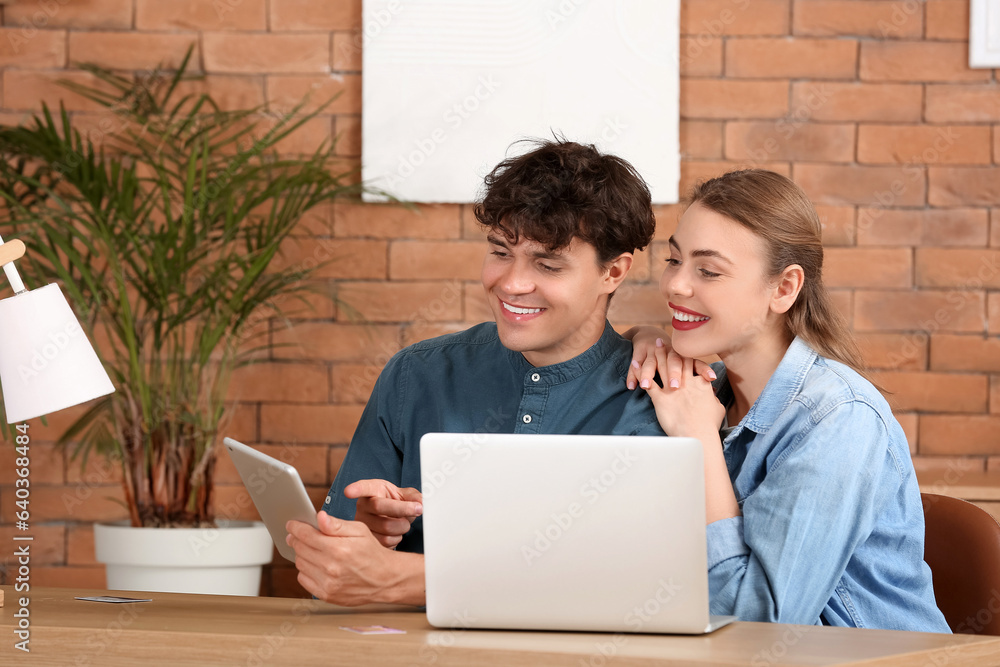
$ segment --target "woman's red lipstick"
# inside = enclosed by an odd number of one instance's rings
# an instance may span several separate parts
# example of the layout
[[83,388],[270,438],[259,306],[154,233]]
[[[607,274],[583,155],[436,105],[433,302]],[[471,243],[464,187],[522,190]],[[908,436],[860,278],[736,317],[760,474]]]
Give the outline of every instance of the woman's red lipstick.
[[[709,317],[695,311],[668,302],[669,307],[674,311],[674,316],[671,323],[673,329],[680,331],[688,331],[699,327],[709,321]],[[692,318],[705,318],[703,319],[678,319],[677,313],[681,313],[692,316]]]

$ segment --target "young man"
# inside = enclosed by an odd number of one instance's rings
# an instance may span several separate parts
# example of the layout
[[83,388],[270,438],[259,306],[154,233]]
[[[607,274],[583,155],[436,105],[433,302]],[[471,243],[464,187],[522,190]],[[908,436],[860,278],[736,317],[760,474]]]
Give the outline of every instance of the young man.
[[614,331],[605,318],[610,298],[631,269],[634,251],[650,243],[655,225],[648,188],[629,163],[575,142],[544,142],[528,153],[502,161],[486,179],[486,195],[474,214],[487,231],[488,247],[481,278],[495,321],[418,343],[393,356],[380,375],[319,518],[319,530],[291,521],[289,543],[296,551],[299,582],[314,596],[348,606],[373,602],[424,604],[423,543],[420,498],[419,440],[426,432],[634,434],[663,435],[646,392],[630,392],[626,385],[632,345]]

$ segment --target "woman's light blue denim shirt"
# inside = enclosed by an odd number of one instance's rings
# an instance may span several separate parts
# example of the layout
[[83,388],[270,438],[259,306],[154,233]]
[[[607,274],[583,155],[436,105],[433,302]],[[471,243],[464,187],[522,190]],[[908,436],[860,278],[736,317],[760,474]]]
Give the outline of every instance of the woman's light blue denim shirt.
[[[710,523],[707,530],[711,613],[738,615],[741,620],[943,632],[950,630],[935,602],[930,569],[924,561],[924,521],[920,495],[905,435],[883,397],[869,382],[843,364],[820,356],[801,339],[795,338],[757,401],[723,442],[724,455],[743,516]],[[717,395],[725,405],[733,396],[722,365],[715,364]]]

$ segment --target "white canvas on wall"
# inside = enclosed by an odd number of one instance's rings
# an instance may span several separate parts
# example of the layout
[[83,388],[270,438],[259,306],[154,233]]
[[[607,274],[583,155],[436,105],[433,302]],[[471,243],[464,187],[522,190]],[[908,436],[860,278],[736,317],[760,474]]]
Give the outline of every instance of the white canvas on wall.
[[970,11],[970,31],[969,62],[971,68],[993,68],[1000,67],[1000,0],[971,0]]
[[478,198],[484,175],[508,154],[524,152],[528,147],[510,145],[524,138],[552,138],[554,132],[569,140],[590,143],[630,161],[649,184],[656,204],[677,202],[680,163],[678,131],[679,73],[679,0],[364,0],[362,174],[365,181],[403,200],[418,202],[471,202]]

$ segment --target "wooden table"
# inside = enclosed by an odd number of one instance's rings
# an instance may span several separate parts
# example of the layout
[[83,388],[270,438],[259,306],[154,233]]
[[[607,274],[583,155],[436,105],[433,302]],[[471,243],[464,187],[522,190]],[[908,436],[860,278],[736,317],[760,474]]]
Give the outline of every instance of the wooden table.
[[[183,665],[291,665],[295,667],[346,665],[465,666],[490,665],[561,665],[577,667],[676,665],[796,665],[967,666],[1000,665],[1000,638],[738,622],[707,636],[622,635],[591,633],[525,632],[433,629],[422,613],[398,607],[341,608],[311,600],[280,598],[249,598],[158,593],[119,594],[153,598],[148,603],[114,604],[79,601],[74,597],[104,594],[108,591],[52,588],[33,588],[30,599],[30,655],[14,649],[18,596],[11,586],[2,587],[6,595],[0,634],[0,665],[114,666]],[[342,627],[380,625],[407,631],[403,634],[361,635]]]

